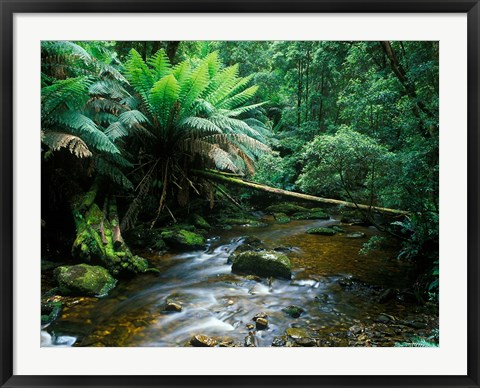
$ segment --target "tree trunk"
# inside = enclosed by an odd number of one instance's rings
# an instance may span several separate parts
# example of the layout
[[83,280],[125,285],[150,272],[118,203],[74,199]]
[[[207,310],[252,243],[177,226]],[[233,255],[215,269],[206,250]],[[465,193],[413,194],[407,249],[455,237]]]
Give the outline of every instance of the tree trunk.
[[120,231],[116,202],[115,198],[106,199],[102,211],[95,201],[98,190],[98,184],[95,182],[89,192],[77,197],[71,201],[71,206],[76,228],[76,237],[72,247],[72,252],[73,256],[82,261],[103,266],[108,269],[111,274],[115,276],[130,276],[137,273],[144,272],[148,267],[148,262],[144,259],[133,255],[126,244],[123,241]]
[[339,205],[354,208],[358,208],[368,210],[394,215],[407,215],[409,212],[401,210],[358,204],[351,202],[314,196],[280,189],[244,180],[236,177],[232,177],[212,171],[190,170],[193,174],[204,178],[225,183],[233,184],[239,186],[246,187],[270,193],[306,201],[317,202],[334,205]]

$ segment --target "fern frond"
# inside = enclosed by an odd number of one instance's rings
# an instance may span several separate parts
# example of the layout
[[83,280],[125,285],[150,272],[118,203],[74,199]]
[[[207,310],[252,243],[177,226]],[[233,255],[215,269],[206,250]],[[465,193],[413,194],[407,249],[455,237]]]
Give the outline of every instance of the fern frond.
[[88,147],[82,139],[77,136],[65,133],[50,131],[46,131],[42,133],[41,139],[44,144],[46,144],[52,151],[56,151],[62,148],[68,149],[71,153],[80,158],[93,156]]
[[180,93],[179,100],[181,107],[182,111],[187,112],[190,110],[192,104],[196,98],[198,98],[208,85],[209,84],[208,67],[208,62],[202,61],[200,65],[180,84]]
[[114,154],[119,152],[118,148],[112,142],[105,133],[103,133],[91,119],[79,112],[71,111],[67,111],[58,115],[57,118],[58,122],[62,124],[73,132],[73,134],[80,137],[90,146],[92,146],[100,151]]
[[213,79],[204,98],[215,106],[219,102],[224,98],[230,94],[232,88],[238,81],[238,64],[236,64],[225,68],[219,72],[217,74]]
[[151,67],[151,73],[155,82],[167,75],[171,72],[171,65],[168,57],[166,54],[164,49],[160,49],[159,51],[147,60],[147,62]]
[[149,100],[149,92],[155,81],[150,70],[138,52],[133,48],[125,65],[126,78],[140,96],[144,105],[149,112],[152,113],[152,109]]
[[166,126],[170,117],[172,107],[179,97],[180,91],[180,86],[173,74],[165,76],[154,84],[150,92],[150,96],[151,104],[155,113],[157,114],[158,120],[162,126]]
[[191,129],[198,133],[207,132],[213,132],[222,133],[221,129],[207,118],[197,117],[192,116],[183,119],[179,122],[179,126],[185,128]]
[[237,108],[243,105],[253,97],[256,93],[258,89],[258,85],[254,85],[237,94],[233,95],[233,96],[226,99],[217,106],[222,109],[232,109]]
[[127,189],[133,189],[133,185],[130,180],[126,177],[120,169],[107,161],[103,158],[99,157],[95,157],[95,166],[98,173],[102,175],[107,176],[110,180]]

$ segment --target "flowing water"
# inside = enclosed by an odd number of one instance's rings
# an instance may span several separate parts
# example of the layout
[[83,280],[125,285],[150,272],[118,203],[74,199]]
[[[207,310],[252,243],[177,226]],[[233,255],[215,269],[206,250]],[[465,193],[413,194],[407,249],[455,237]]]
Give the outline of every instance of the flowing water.
[[[287,224],[278,224],[270,220],[269,225],[261,228],[237,227],[227,231],[220,231],[210,239],[208,249],[177,254],[149,255],[150,262],[161,271],[160,275],[143,275],[122,283],[105,298],[72,298],[65,306],[59,319],[42,332],[42,346],[56,345],[93,346],[185,346],[193,335],[202,334],[242,346],[249,331],[247,325],[255,323],[251,320],[256,313],[264,312],[268,315],[269,329],[255,331],[255,346],[271,346],[274,337],[282,335],[288,327],[308,328],[327,335],[334,332],[347,332],[352,325],[373,322],[382,313],[403,317],[413,317],[417,308],[399,299],[383,304],[377,302],[378,296],[384,288],[401,289],[406,286],[409,267],[395,259],[396,250],[392,247],[360,255],[359,250],[368,237],[380,234],[374,227],[342,226],[348,232],[364,232],[366,237],[353,240],[340,233],[333,236],[312,235],[304,233],[308,228],[339,224],[338,220],[332,219],[324,221],[293,221]],[[292,263],[293,276],[291,280],[269,279],[253,279],[231,273],[231,265],[226,262],[228,257],[246,236],[255,236],[271,248],[283,247]],[[288,316],[282,309],[291,305],[301,306],[305,311],[298,319]],[[182,312],[163,312],[167,298],[183,306]]]

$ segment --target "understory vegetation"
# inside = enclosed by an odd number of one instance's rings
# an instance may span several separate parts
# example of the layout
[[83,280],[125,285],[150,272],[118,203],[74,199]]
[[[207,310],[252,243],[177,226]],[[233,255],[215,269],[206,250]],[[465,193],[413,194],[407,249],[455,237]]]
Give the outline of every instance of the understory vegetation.
[[[54,41],[41,43],[42,234],[42,257],[51,261],[104,267],[114,279],[130,278],[139,273],[160,271],[141,256],[146,248],[159,252],[186,246],[203,247],[210,230],[238,225],[262,226],[264,220],[251,212],[261,211],[286,225],[293,220],[323,220],[336,213],[346,225],[367,225],[380,232],[364,242],[359,254],[366,255],[386,246],[395,247],[396,259],[412,266],[410,289],[419,304],[438,304],[439,146],[438,42],[291,42],[283,41],[261,42],[126,42],[108,41],[88,42]],[[326,236],[344,232],[341,225],[334,229],[321,227],[306,232]],[[419,339],[410,346],[429,346],[436,343]]]

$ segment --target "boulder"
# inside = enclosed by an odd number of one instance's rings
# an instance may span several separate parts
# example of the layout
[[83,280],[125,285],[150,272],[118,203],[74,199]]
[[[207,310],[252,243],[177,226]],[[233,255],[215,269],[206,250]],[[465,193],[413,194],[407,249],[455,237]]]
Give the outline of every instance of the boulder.
[[280,223],[288,223],[291,221],[290,217],[289,217],[284,213],[274,213],[274,217],[277,222]]
[[201,249],[205,249],[205,241],[204,237],[196,233],[188,231],[184,229],[177,230],[169,230],[162,232],[161,237],[168,245],[172,247],[180,250]]
[[306,232],[306,233],[311,234],[315,234],[329,236],[336,234],[336,231],[331,228],[321,227],[315,227],[313,228],[309,228]]
[[281,204],[276,204],[269,206],[265,209],[265,212],[272,214],[277,213],[291,214],[301,212],[308,212],[308,209],[302,206],[297,205],[292,203],[279,203]]
[[116,281],[105,268],[98,266],[93,266],[85,264],[80,264],[78,265],[57,267],[54,271],[54,276],[59,286],[59,290],[62,295],[75,295],[98,296],[102,296],[107,295],[109,291],[115,287]]
[[291,263],[286,255],[273,251],[262,251],[258,252],[254,251],[247,251],[241,253],[234,258],[232,266],[232,272],[236,273],[252,275],[256,275],[264,277],[273,277],[291,279]]

